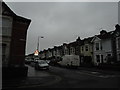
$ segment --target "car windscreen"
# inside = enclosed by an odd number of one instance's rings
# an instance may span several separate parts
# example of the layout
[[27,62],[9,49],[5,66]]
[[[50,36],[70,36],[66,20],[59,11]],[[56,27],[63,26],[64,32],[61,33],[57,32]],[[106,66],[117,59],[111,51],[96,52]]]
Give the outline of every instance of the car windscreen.
[[45,64],[47,62],[45,61],[40,61],[37,63],[41,64]]

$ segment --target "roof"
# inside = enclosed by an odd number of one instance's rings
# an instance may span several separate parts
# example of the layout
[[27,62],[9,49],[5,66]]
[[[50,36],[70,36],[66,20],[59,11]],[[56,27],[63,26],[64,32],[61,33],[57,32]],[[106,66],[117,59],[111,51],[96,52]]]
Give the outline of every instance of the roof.
[[71,48],[72,45],[72,47],[76,46],[77,42],[76,44],[76,40],[75,42],[72,42],[68,44]]
[[109,31],[111,32],[108,32],[104,34],[100,35],[102,34],[98,35],[96,36],[101,39],[105,39],[112,38],[113,34],[114,36],[114,31]]
[[[5,2],[2,2],[2,15],[11,16],[13,17],[13,19],[18,21],[30,23],[31,21],[31,20],[17,15],[9,8]],[[3,7],[4,7],[4,8],[3,9]]]
[[81,45],[84,45],[86,43],[91,43],[91,40],[95,37],[91,36],[93,37],[84,38],[81,42]]
[[[9,8],[5,2],[2,2],[2,15],[12,16],[16,16],[16,14]],[[3,9],[3,7],[4,7],[4,8]]]
[[[95,35],[93,39],[90,41],[93,42],[95,38],[96,37],[97,37],[102,40],[108,39],[112,39],[114,36],[116,30],[114,31],[106,32],[105,30],[104,33],[99,32],[101,33],[99,35]],[[103,30],[102,29],[102,31],[103,31]]]

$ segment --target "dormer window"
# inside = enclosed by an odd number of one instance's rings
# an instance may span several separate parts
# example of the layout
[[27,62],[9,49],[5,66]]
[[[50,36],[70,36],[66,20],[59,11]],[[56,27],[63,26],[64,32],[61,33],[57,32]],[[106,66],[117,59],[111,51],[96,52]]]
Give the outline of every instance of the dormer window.
[[96,50],[99,50],[99,43],[96,43]]
[[120,38],[118,38],[118,48],[120,51]]
[[116,32],[116,36],[119,36],[119,32]]
[[102,50],[103,48],[101,43],[100,49]]

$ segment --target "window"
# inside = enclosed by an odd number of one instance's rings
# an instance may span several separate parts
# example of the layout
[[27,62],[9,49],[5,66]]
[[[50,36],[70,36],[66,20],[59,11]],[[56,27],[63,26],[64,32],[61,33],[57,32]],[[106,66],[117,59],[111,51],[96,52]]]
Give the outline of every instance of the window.
[[118,48],[120,51],[120,38],[118,38]]
[[2,27],[2,31],[1,31],[3,36],[11,36],[11,28],[9,27]]
[[101,61],[103,64],[103,55],[101,55]]
[[102,51],[102,48],[103,50],[102,43],[100,47]]
[[75,53],[75,50],[72,46],[70,49],[70,53],[73,54]]
[[96,43],[96,50],[99,50],[99,43]]
[[4,61],[5,60],[6,52],[6,47],[7,45],[6,44],[2,44],[2,60]]
[[120,61],[120,54],[119,52],[118,61]]
[[71,47],[70,50],[71,54],[73,51],[73,49]]
[[99,62],[100,62],[100,56],[98,55],[96,55],[96,61]]
[[73,49],[73,53],[75,53],[75,49]]
[[85,46],[85,50],[88,51],[88,46]]
[[[2,35],[5,36],[11,36],[12,23],[12,19],[8,17],[2,17]],[[1,25],[0,27],[1,29]],[[1,32],[1,31],[0,30],[0,32]]]
[[67,48],[65,51],[65,54],[68,54]]
[[110,55],[112,54],[107,54],[108,57],[112,56]]
[[76,50],[76,54],[80,53],[79,52],[79,47],[78,46],[73,50]]
[[82,45],[82,51],[84,51],[84,47]]

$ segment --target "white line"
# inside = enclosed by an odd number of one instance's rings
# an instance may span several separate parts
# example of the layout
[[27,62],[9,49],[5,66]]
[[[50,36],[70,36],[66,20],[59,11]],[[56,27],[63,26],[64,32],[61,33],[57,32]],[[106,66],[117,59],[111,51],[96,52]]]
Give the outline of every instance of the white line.
[[[76,73],[84,74],[92,76],[97,77],[99,76],[91,74],[81,71],[82,72],[78,72]],[[104,78],[102,77],[100,77],[100,78]]]
[[[91,74],[86,72],[80,71],[82,72],[78,72],[76,73],[84,74],[96,77],[103,78],[116,77],[120,77],[120,75],[95,75],[95,74],[91,72]],[[99,71],[98,74],[100,74]],[[97,73],[97,72],[96,71],[96,73]]]

